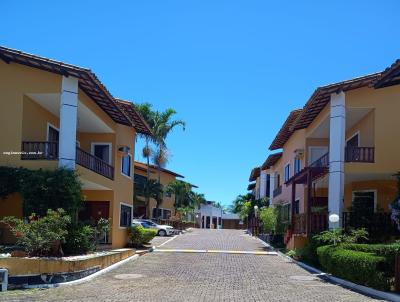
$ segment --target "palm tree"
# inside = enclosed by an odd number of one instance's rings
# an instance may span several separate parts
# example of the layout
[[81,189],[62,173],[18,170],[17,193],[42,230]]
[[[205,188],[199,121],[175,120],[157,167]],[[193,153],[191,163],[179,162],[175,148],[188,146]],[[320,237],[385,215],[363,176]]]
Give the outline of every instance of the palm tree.
[[[161,170],[166,164],[168,160],[168,152],[166,144],[166,139],[168,135],[175,127],[180,126],[185,130],[185,122],[181,120],[171,120],[176,113],[175,109],[169,108],[161,112],[152,110],[152,105],[148,103],[137,104],[138,110],[151,128],[153,135],[152,137],[145,137],[146,141],[146,145],[143,150],[143,154],[147,161],[147,175],[149,180],[150,174],[150,158],[152,155],[153,163],[156,165],[158,173],[158,183],[161,183]],[[160,193],[156,199],[157,202],[156,207],[156,214],[162,201],[162,194]],[[156,152],[152,151],[148,144],[151,140],[156,146]]]
[[192,207],[194,203],[194,201],[192,197],[191,185],[186,182],[179,180],[175,180],[171,182],[170,182],[166,188],[166,192],[174,195],[174,208],[176,209],[181,208]]
[[[166,145],[166,139],[168,135],[175,127],[180,126],[185,130],[185,122],[181,120],[171,120],[176,111],[171,108],[169,108],[162,112],[156,111],[153,117],[153,132],[156,144],[157,150],[153,157],[153,161],[157,168],[158,174],[158,180],[160,183],[161,173],[161,169],[164,167],[168,160],[168,153]],[[161,193],[157,199],[156,198],[157,203],[156,208],[157,208],[156,213],[158,213],[158,209],[162,201],[162,196]]]
[[[142,104],[136,104],[136,108],[140,113],[143,118],[152,130],[154,127],[154,117],[155,113],[152,109],[152,105],[149,103],[144,103]],[[142,154],[145,159],[146,157],[147,165],[147,180],[150,181],[150,158],[153,152],[149,144],[151,142],[155,142],[154,136],[147,135],[141,134],[141,135],[145,140],[145,145],[142,150]],[[145,196],[146,211],[149,212],[148,206],[150,202],[151,191],[149,191],[151,186],[146,185],[144,194]]]

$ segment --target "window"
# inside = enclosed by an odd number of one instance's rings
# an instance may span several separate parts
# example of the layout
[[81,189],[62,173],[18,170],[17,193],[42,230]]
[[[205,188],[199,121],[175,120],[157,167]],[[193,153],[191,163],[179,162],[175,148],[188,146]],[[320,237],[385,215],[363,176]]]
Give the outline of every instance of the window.
[[120,227],[127,227],[131,226],[132,220],[132,206],[130,205],[120,203]]
[[296,174],[300,172],[301,168],[301,160],[299,158],[295,158],[294,163],[294,174]]
[[352,136],[352,137],[348,139],[346,143],[346,147],[358,147],[359,145],[359,135],[357,132],[356,134]]
[[289,222],[290,220],[291,208],[290,204],[284,204],[281,209],[281,218],[283,223]]
[[171,210],[167,209],[160,208],[159,207],[158,212],[156,216],[156,208],[153,208],[152,212],[153,218],[169,219],[171,216]]
[[359,217],[372,215],[376,210],[377,204],[377,191],[373,190],[369,191],[369,190],[365,191],[353,191],[353,195],[352,206],[353,211],[357,213]]
[[131,155],[129,154],[125,155],[124,155],[121,160],[121,173],[129,177],[131,176]]
[[285,171],[283,172],[285,172],[284,176],[285,178],[285,182],[287,182],[290,178],[290,164],[287,164],[285,167]]
[[300,213],[299,204],[299,200],[296,200],[294,204],[294,214],[296,215]]
[[50,124],[48,123],[47,141],[54,142],[58,142],[59,140],[59,130]]
[[147,178],[147,177],[142,175],[136,174],[134,174],[134,186],[135,194],[138,196],[144,196],[146,186]]
[[91,146],[91,153],[98,158],[108,163],[109,164],[111,164],[111,143],[92,143]]

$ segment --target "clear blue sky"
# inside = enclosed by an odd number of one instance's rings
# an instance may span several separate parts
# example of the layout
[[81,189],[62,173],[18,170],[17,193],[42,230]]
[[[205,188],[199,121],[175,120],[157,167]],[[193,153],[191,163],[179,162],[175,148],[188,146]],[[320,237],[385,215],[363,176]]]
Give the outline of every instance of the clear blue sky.
[[250,170],[263,162],[268,154],[268,146],[290,110],[302,107],[317,86],[381,70],[400,57],[399,1],[332,1],[328,6],[327,1],[219,1],[215,0],[183,1],[116,1],[19,1],[1,0],[0,7],[2,14],[0,21],[0,44],[40,55],[91,68],[105,84],[114,96],[140,102],[151,102],[156,109],[175,108],[188,125],[185,132],[178,130],[171,135],[167,142],[172,154],[168,168],[185,175],[187,180],[198,185],[207,198],[229,204],[238,194],[246,192]]

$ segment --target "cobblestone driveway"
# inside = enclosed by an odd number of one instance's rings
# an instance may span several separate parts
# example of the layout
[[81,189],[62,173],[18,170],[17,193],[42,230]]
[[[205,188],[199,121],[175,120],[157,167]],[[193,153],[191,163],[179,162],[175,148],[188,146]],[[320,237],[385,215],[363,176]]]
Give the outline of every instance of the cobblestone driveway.
[[[298,277],[303,276],[313,279],[311,274],[281,256],[266,256],[227,254],[195,253],[159,253],[146,254],[136,261],[128,263],[89,282],[78,285],[45,290],[23,291],[9,292],[5,294],[0,294],[0,300],[5,301],[149,301],[186,301],[190,302],[213,301],[348,301],[374,301],[374,300],[338,286],[323,282],[317,278],[310,281],[300,281]],[[191,233],[179,236],[175,239],[166,243],[162,248],[197,249],[217,249],[226,250],[230,249],[255,250],[265,249],[260,243],[238,231],[206,231],[196,230]],[[135,279],[125,279],[132,276]]]

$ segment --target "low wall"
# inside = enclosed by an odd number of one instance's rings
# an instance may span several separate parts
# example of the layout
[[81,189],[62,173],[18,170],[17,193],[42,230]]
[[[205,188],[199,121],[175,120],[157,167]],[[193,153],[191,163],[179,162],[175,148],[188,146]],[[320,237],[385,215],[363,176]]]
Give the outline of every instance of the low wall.
[[119,249],[117,250],[112,250],[103,254],[90,256],[84,259],[80,259],[80,257],[62,258],[26,258],[12,257],[0,258],[0,268],[6,268],[9,272],[9,284],[11,288],[29,284],[51,284],[76,280],[84,277],[96,272],[113,264],[123,260],[135,254],[135,249]]

